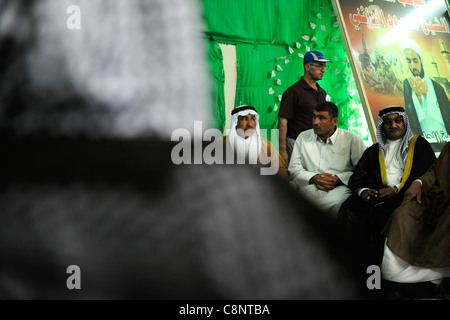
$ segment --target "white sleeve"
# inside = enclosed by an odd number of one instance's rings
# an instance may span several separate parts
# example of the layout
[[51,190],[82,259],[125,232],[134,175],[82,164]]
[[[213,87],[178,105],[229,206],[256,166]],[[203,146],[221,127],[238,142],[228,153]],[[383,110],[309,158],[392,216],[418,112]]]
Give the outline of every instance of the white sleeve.
[[300,145],[302,138],[301,140],[302,133],[297,138],[294,144],[293,150],[288,168],[290,179],[294,181],[297,185],[297,186],[301,188],[306,186],[310,184],[309,182],[312,177],[317,173],[313,172],[310,172],[305,169],[302,164],[302,157]]

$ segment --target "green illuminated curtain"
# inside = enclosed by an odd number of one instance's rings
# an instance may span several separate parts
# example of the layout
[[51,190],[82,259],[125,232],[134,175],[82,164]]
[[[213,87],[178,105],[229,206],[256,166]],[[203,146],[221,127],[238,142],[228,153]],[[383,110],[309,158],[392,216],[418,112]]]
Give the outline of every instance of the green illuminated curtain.
[[226,120],[225,109],[225,104],[224,89],[225,77],[223,63],[223,58],[221,49],[217,42],[213,41],[208,41],[208,56],[210,63],[210,68],[213,85],[213,90],[211,100],[211,107],[210,109],[213,120],[212,123],[216,123],[217,128],[219,128],[223,133],[224,125]]
[[[340,110],[338,126],[356,133],[367,142],[369,134],[350,66],[331,1],[331,0],[200,0],[204,10],[206,40],[210,47],[215,43],[236,44],[237,68],[238,74],[235,105],[248,104],[254,106],[260,114],[260,128],[269,130],[276,128],[281,96],[285,90],[303,75],[303,57],[306,52],[313,50],[321,51],[327,58],[333,61],[320,84],[329,94]],[[215,97],[218,128],[223,130],[225,118],[225,104],[223,100],[223,84],[216,80]],[[214,67],[223,56],[209,54],[210,62]]]

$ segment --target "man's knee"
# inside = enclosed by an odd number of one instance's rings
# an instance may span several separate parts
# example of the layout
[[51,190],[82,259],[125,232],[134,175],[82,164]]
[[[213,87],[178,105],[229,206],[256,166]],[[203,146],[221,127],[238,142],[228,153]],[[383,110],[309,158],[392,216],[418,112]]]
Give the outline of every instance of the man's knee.
[[392,219],[398,219],[399,221],[416,220],[421,220],[422,218],[422,214],[424,209],[423,205],[418,204],[415,200],[410,200],[410,201],[403,203],[398,207],[396,208],[392,214],[393,215]]

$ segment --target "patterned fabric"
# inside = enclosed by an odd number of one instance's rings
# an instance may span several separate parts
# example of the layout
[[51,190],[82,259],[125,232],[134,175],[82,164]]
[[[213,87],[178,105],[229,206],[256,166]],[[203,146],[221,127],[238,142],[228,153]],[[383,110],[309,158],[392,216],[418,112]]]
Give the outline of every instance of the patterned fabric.
[[[410,127],[409,120],[403,108],[402,107],[403,111],[399,111],[397,106],[389,106],[382,110],[382,116],[379,117],[377,126],[377,130],[376,134],[379,146],[382,153],[385,158],[386,156],[386,144],[387,140],[384,135],[382,127],[383,121],[383,117],[392,114],[398,114],[403,117],[403,120],[406,131],[403,137],[397,154],[397,158],[403,169],[405,166],[410,142],[414,135]],[[389,111],[389,109],[394,109],[394,111]]]
[[[204,45],[200,36],[199,8],[190,1],[170,0],[134,0],[130,1],[86,0],[42,0],[36,1],[14,0],[2,0],[0,4],[0,47],[8,81],[0,87],[0,98],[4,104],[0,111],[0,125],[17,135],[27,135],[43,131],[52,136],[74,136],[82,134],[92,137],[116,137],[127,138],[157,136],[169,140],[173,131],[179,128],[193,129],[194,121],[202,121],[204,130],[210,127],[209,113],[204,106],[208,106],[210,82],[207,73]],[[70,14],[66,14],[67,8],[75,3],[80,7],[81,30],[70,30],[66,25],[66,19],[70,19]],[[26,94],[14,95],[19,91]],[[19,125],[11,126],[12,121]]]

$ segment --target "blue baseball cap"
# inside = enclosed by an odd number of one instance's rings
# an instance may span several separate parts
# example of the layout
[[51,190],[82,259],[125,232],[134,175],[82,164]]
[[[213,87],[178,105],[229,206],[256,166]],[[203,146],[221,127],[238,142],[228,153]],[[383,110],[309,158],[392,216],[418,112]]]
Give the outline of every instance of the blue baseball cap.
[[307,52],[304,57],[304,64],[315,61],[320,62],[331,62],[331,61],[326,59],[322,53],[318,51],[309,51],[311,52]]

